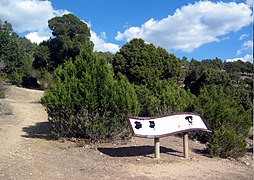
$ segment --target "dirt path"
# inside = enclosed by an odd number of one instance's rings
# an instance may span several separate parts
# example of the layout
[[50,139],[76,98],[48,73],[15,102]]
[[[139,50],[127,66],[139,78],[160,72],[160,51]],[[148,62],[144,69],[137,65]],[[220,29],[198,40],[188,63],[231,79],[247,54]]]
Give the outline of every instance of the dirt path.
[[114,144],[110,143],[98,144],[97,146],[85,144],[84,142],[72,142],[68,141],[64,142],[50,140],[49,135],[49,130],[47,122],[47,115],[43,108],[38,101],[44,92],[13,87],[11,87],[6,99],[0,100],[0,104],[10,105],[11,112],[4,113],[0,110],[0,179],[102,179],[199,179],[253,179],[253,162],[245,164],[238,161],[215,158],[208,158],[201,153],[205,146],[193,141],[189,142],[190,153],[190,158],[186,159],[182,158],[182,138],[172,136],[161,139],[161,161],[156,161],[153,157],[153,139],[146,139],[134,138],[126,144]]

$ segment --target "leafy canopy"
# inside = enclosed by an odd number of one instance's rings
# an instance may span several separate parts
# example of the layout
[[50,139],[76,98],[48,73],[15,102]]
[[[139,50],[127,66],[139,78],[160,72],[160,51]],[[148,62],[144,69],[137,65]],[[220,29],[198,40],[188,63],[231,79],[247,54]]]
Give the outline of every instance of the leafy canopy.
[[[49,27],[52,31],[54,38],[48,40],[41,43],[39,47],[35,56],[34,67],[37,68],[45,68],[52,72],[56,67],[62,64],[66,61],[70,59],[75,60],[75,57],[79,54],[81,49],[86,49],[86,51],[92,52],[93,48],[93,44],[90,40],[90,31],[86,23],[85,23],[72,14],[66,14],[60,17],[54,17],[48,21]],[[47,55],[49,56],[44,56]]]
[[130,82],[139,85],[144,85],[150,88],[153,88],[159,80],[167,79],[172,78],[179,80],[182,74],[180,61],[173,55],[168,53],[165,49],[161,48],[157,48],[152,44],[145,44],[144,40],[135,38],[129,42],[124,45],[120,50],[114,57],[113,61],[113,65],[115,73],[121,72],[122,74],[126,75]]
[[119,74],[117,79],[113,78],[113,73],[107,64],[106,60],[99,57],[94,53],[85,51],[81,51],[81,54],[73,61],[69,61],[56,69],[54,81],[51,87],[45,94],[41,101],[46,108],[49,116],[49,121],[53,128],[53,134],[57,137],[67,137],[65,136],[83,137],[91,141],[101,141],[118,136],[125,139],[129,133],[127,123],[125,116],[127,114],[138,115],[139,110],[139,106],[136,94],[134,88],[123,75]]
[[13,83],[19,86],[22,81],[22,77],[28,75],[33,71],[32,66],[32,55],[34,47],[34,46],[31,42],[24,38],[20,38],[12,29],[12,25],[11,24],[7,22],[2,22],[0,19],[0,72],[6,74],[8,79]]

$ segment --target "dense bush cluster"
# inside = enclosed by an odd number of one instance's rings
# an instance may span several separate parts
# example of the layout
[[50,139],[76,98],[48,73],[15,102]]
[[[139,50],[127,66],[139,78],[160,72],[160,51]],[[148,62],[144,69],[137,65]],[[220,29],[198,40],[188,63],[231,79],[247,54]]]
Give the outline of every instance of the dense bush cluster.
[[53,127],[52,132],[57,137],[68,137],[72,136],[77,137],[83,137],[92,141],[99,141],[115,137],[126,138],[129,134],[127,123],[125,119],[126,114],[133,115],[138,115],[139,111],[139,106],[136,94],[134,88],[123,75],[118,74],[117,78],[113,78],[113,72],[107,64],[106,60],[98,57],[95,54],[82,51],[75,61],[69,61],[60,67],[56,69],[53,83],[42,99],[42,104],[46,107],[49,117],[49,121]]
[[[6,22],[0,24],[0,74],[14,84],[32,87],[46,88],[45,94],[41,101],[48,113],[53,135],[57,138],[62,137],[82,137],[92,141],[104,141],[114,138],[126,138],[130,136],[125,115],[148,116],[164,115],[174,112],[196,112],[204,116],[213,131],[211,134],[207,133],[194,132],[190,134],[191,138],[196,138],[202,142],[207,143],[207,150],[211,156],[236,157],[244,155],[246,150],[246,138],[250,128],[253,124],[252,120],[253,94],[252,63],[239,61],[233,62],[223,62],[218,58],[199,61],[193,59],[189,61],[185,57],[181,60],[161,47],[156,47],[152,44],[146,44],[144,40],[135,38],[126,43],[116,54],[97,52],[93,52],[93,44],[90,38],[90,31],[87,25],[72,14],[67,14],[61,17],[55,17],[49,21],[49,27],[52,31],[53,37],[39,45],[33,44],[26,39],[18,37],[12,30],[11,25]],[[0,86],[0,97],[2,92]]]
[[231,87],[227,87],[212,85],[206,85],[201,89],[195,105],[195,111],[199,113],[204,116],[210,126],[214,131],[213,135],[207,134],[202,136],[198,136],[199,139],[204,142],[208,142],[208,151],[211,156],[231,157],[235,157],[243,155],[246,150],[246,146],[245,139],[248,136],[249,130],[252,125],[252,109],[250,108],[245,110],[237,96],[236,90]]

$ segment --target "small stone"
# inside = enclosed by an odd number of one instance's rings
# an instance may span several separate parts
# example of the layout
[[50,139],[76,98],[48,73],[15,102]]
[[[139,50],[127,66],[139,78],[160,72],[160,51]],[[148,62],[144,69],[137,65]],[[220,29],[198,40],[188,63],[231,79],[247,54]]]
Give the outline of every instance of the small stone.
[[100,156],[104,155],[102,154],[104,153],[100,153]]
[[245,162],[245,165],[249,166],[250,165],[249,162]]
[[230,160],[228,161],[235,161],[235,159],[230,157],[226,159]]
[[137,158],[136,161],[141,161],[141,159],[139,158]]

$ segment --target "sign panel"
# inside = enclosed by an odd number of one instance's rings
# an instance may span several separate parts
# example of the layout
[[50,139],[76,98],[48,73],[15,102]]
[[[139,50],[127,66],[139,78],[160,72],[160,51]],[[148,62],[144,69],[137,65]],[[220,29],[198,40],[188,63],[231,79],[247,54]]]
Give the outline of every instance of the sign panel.
[[196,130],[206,131],[208,132],[212,132],[210,128],[208,126],[206,122],[199,114],[185,112],[187,113],[177,113],[165,116],[155,117],[128,117],[129,126],[131,130],[133,135],[139,137],[151,138],[155,138],[164,137],[169,135],[174,134]]

